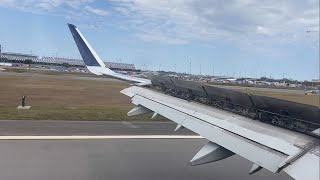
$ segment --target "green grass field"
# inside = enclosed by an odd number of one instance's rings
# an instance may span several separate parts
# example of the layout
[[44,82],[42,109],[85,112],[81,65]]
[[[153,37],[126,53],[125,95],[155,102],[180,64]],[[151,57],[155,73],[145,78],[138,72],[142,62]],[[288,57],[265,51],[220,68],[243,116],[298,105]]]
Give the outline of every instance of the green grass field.
[[319,106],[320,98],[320,96],[318,95],[308,95],[292,93],[288,93],[276,92],[265,91],[249,90],[250,91],[241,90],[242,92],[246,92],[246,93],[258,95],[263,96],[267,96],[279,99],[282,99],[295,102],[312,105],[317,106]]
[[[125,82],[113,80],[97,80],[65,78],[71,76],[85,76],[107,78],[90,74],[69,73],[39,70],[17,70],[10,68],[10,74],[0,74],[0,119],[5,120],[15,119],[16,120],[24,119],[41,120],[150,120],[151,115],[128,117],[127,112],[133,108],[130,98],[119,92],[130,85]],[[315,96],[306,96],[302,94],[295,94],[272,92],[252,91],[251,89],[249,93],[267,96],[319,106],[319,95]],[[21,95],[27,96],[27,105],[31,105],[31,110],[16,110],[17,106],[21,104]],[[38,74],[55,75],[53,76],[39,76]],[[28,73],[22,76],[18,72]],[[163,116],[156,119],[164,120]]]
[[53,75],[65,75],[72,76],[89,77],[97,77],[104,78],[104,76],[98,76],[91,73],[72,72],[63,72],[51,70],[45,69],[30,69],[20,68],[10,67],[6,67],[5,70],[5,72],[25,73],[34,73],[38,74]]

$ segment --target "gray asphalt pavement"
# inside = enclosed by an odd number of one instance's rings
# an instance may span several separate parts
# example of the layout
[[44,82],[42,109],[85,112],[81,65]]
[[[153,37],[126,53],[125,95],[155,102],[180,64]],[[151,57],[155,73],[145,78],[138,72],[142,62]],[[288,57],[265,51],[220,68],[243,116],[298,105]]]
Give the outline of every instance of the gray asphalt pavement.
[[274,174],[266,170],[262,170],[252,176],[247,173],[253,164],[237,155],[218,162],[194,167],[188,165],[189,161],[195,154],[206,142],[206,140],[200,139],[107,139],[105,140],[13,140],[0,140],[0,179],[7,180],[113,180],[208,180],[267,180],[271,179],[276,180],[292,180],[286,173]]
[[188,135],[192,135],[195,134],[186,129],[176,132],[174,131],[176,124],[172,122],[160,122],[156,121],[142,122],[113,121],[64,121],[32,120],[0,120],[0,135],[62,135],[60,136],[69,135],[172,135],[170,134],[179,135],[185,134]]

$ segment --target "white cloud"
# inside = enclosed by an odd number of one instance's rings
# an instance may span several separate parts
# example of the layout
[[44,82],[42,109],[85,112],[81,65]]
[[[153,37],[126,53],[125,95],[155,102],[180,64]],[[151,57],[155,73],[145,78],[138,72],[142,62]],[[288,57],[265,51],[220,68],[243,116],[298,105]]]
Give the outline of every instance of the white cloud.
[[256,32],[259,34],[269,35],[269,36],[273,35],[273,33],[271,29],[260,26],[257,26]]
[[92,6],[86,6],[85,8],[87,11],[100,16],[104,16],[108,15],[108,12],[106,10],[90,7]]
[[11,5],[15,3],[15,0],[1,0],[0,3],[0,5],[7,6]]
[[[114,26],[138,37],[145,41],[167,42],[171,44],[182,44],[194,41],[199,41],[216,42],[216,40],[230,41],[241,45],[246,44],[253,44],[258,45],[277,43],[297,43],[304,41],[315,40],[319,42],[319,33],[314,33],[306,37],[306,30],[319,31],[319,0],[308,0],[304,1],[298,0],[270,0],[266,1],[256,0],[232,0],[228,1],[214,0],[109,0],[107,7],[102,7],[103,3],[92,0],[0,0],[0,6],[15,8],[26,11],[35,12],[52,12],[59,11],[55,14],[63,15],[71,19],[76,18],[91,24],[108,24],[108,26]],[[91,18],[90,14],[99,15],[99,18]]]
[[[162,38],[147,38],[161,41],[172,38],[181,40],[185,42],[194,40],[209,41],[213,41],[219,39],[233,41],[240,43],[244,41],[259,43],[264,43],[266,40],[271,41],[278,41],[281,43],[292,43],[291,38],[293,36],[298,40],[304,40],[307,28],[319,29],[319,0],[313,0],[306,1],[294,0],[290,1],[282,0],[271,0],[267,1],[255,0],[235,0],[231,1],[209,0],[172,0],[168,1],[150,0],[112,0],[118,11],[128,18],[127,25],[141,32],[151,30]],[[146,35],[138,36],[145,39]]]
[[65,5],[70,6],[68,7],[76,8],[83,4],[93,1],[91,0],[0,0],[0,6],[6,7],[15,8],[22,10],[31,11],[35,10],[38,11],[44,10],[45,11],[49,11],[54,9],[60,6]]
[[140,33],[136,35],[136,36],[145,41],[150,42],[158,42],[166,44],[186,44],[187,42],[187,41],[175,37],[171,37],[165,36],[159,33],[155,32],[147,32],[143,33]]

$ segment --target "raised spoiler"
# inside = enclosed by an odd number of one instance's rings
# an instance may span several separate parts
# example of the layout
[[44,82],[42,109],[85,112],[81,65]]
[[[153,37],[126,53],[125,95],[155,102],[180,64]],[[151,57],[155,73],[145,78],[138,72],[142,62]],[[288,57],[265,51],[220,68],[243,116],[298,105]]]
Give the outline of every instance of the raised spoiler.
[[192,101],[196,101],[223,109],[227,109],[234,112],[257,120],[293,130],[305,133],[319,138],[320,136],[312,131],[320,129],[320,111],[319,107],[300,103],[283,100],[270,97],[255,95],[241,92],[212,86],[196,82],[182,80],[161,76],[152,76],[150,77],[153,87],[160,87],[162,91],[172,95],[178,97]]
[[72,24],[68,24],[68,26],[70,30],[76,44],[84,62],[88,70],[92,73],[98,75],[108,75],[116,78],[121,79],[126,81],[135,82],[139,85],[148,85],[152,82],[148,79],[134,77],[122,74],[117,73],[113,71],[108,68],[106,68],[104,63],[92,47],[79,30],[76,26]]

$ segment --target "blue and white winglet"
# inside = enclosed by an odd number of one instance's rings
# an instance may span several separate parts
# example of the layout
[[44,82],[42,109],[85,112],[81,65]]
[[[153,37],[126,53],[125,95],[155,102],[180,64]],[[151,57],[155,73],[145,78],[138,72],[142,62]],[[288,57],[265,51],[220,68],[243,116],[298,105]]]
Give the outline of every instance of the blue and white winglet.
[[151,81],[148,79],[140,78],[122,74],[118,73],[115,72],[106,67],[104,63],[101,59],[96,52],[85,38],[76,26],[72,24],[68,24],[68,26],[70,30],[76,44],[84,62],[88,70],[92,73],[98,75],[106,75],[120,79],[127,81],[138,83],[136,85],[142,86],[151,84]]

